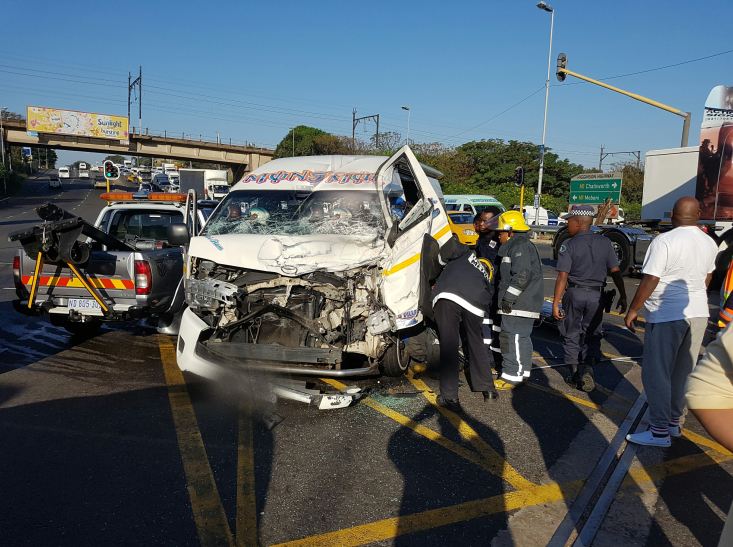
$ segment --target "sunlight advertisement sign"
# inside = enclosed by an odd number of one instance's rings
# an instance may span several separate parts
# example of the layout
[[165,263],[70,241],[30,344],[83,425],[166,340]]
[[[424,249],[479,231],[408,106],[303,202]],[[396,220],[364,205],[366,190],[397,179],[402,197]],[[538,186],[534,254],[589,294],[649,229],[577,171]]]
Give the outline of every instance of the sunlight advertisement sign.
[[49,133],[63,135],[71,135],[114,140],[128,142],[129,138],[128,117],[120,116],[33,106],[27,106],[27,133]]
[[733,88],[720,85],[712,89],[706,101],[701,129],[701,142],[699,150],[698,167],[696,186],[696,197],[702,204],[702,218],[708,220],[733,220]]

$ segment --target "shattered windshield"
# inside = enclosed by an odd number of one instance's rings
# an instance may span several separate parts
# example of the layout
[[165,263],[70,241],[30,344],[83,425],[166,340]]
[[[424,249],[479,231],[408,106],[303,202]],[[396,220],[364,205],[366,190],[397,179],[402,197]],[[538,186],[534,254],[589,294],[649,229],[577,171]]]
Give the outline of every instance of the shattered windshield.
[[245,191],[241,190],[229,193],[211,217],[202,235],[244,234],[299,235],[319,234],[372,236],[383,237],[385,222],[376,191],[329,190],[311,193],[303,200],[304,194],[293,191]]

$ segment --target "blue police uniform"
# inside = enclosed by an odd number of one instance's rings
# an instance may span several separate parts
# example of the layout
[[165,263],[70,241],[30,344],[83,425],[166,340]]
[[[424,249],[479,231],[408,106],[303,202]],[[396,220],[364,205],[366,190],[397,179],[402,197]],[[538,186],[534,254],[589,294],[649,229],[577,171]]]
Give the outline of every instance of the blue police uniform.
[[[619,262],[610,240],[601,234],[587,232],[577,234],[562,244],[559,250],[556,270],[568,273],[568,285],[563,297],[562,306],[565,316],[559,327],[563,342],[565,363],[569,366],[575,380],[585,372],[585,365],[589,365],[601,358],[600,345],[602,335],[603,301],[603,293],[609,270],[619,266]],[[592,208],[579,208],[572,213],[581,216],[590,216],[594,214]]]

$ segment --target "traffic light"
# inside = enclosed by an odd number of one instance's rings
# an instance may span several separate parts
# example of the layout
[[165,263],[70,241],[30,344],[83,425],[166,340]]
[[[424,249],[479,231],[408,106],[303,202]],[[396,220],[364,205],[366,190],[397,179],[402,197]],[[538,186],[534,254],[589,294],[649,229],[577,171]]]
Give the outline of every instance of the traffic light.
[[109,160],[105,160],[103,165],[104,175],[106,179],[112,180],[116,180],[119,178],[120,174],[119,168],[115,165],[113,161]]
[[522,166],[518,166],[515,170],[515,185],[519,187],[523,186],[524,184],[524,170]]
[[557,60],[557,67],[556,74],[558,81],[563,82],[566,78],[566,74],[565,70],[567,65],[567,57],[565,53],[559,53]]

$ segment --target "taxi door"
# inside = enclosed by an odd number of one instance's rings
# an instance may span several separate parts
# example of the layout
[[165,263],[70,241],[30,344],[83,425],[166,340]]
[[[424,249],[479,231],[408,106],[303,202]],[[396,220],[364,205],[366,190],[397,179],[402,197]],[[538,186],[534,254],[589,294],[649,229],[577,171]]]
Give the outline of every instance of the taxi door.
[[[383,197],[381,201],[387,220],[387,256],[383,264],[382,300],[392,313],[398,331],[422,322],[426,305],[425,294],[430,288],[426,279],[424,258],[430,255],[433,260],[440,246],[450,239],[451,232],[446,213],[440,200],[441,196],[439,185],[433,185],[409,147],[405,146],[383,164],[377,172],[377,181]],[[405,206],[400,211],[397,207],[398,202],[401,207],[403,201]]]

